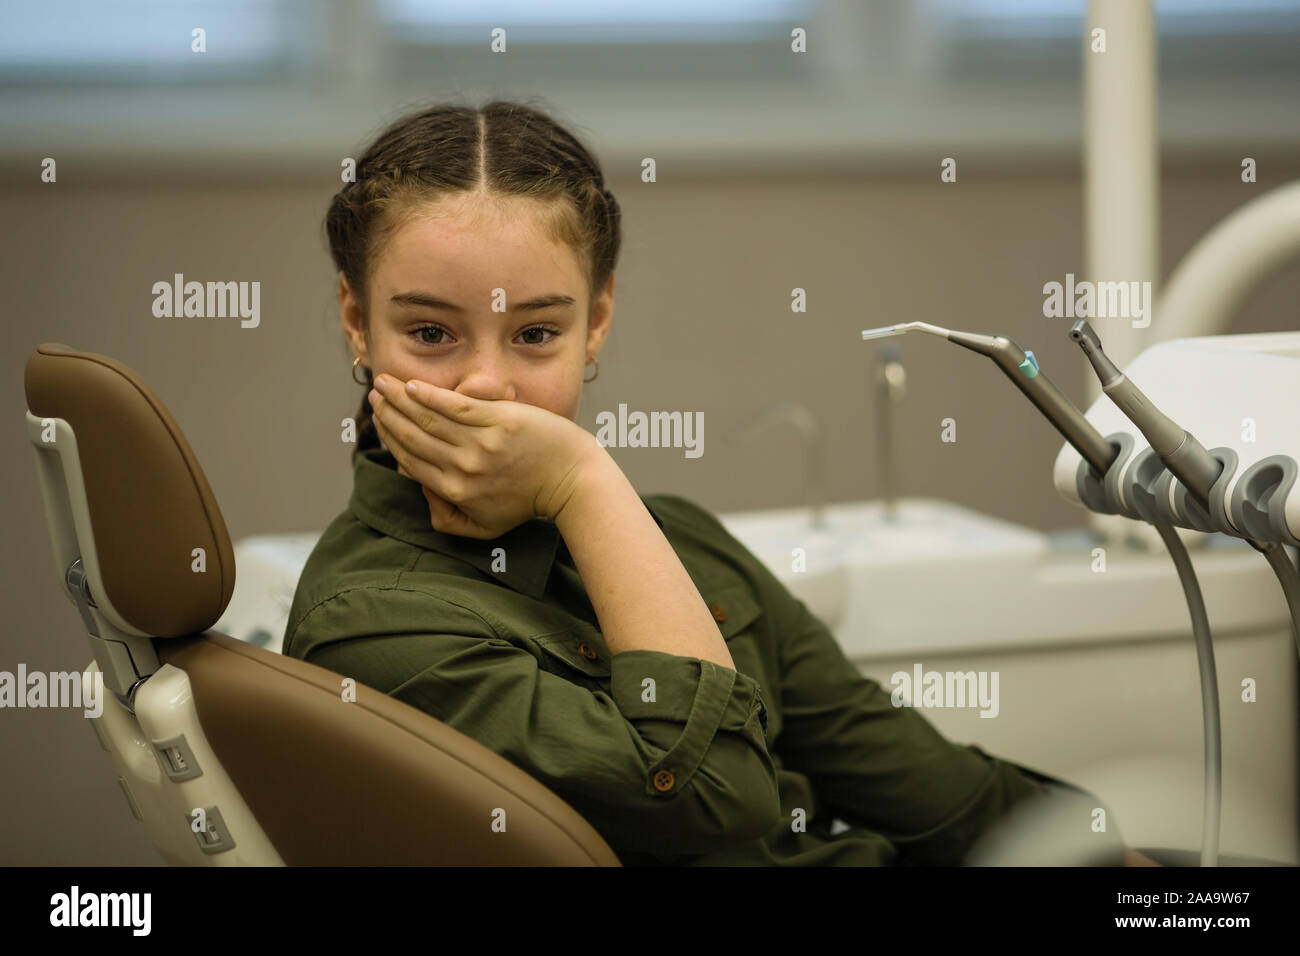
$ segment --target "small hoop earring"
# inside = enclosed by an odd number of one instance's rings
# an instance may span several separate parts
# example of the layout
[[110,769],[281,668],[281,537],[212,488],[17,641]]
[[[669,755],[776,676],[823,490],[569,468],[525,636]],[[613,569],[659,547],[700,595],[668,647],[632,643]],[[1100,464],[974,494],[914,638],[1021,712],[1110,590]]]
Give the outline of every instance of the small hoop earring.
[[352,364],[351,373],[353,381],[360,385],[364,385],[368,386],[372,384],[371,382],[357,379],[356,372],[357,367],[361,360],[361,356],[357,356]]
[[598,376],[599,372],[599,363],[597,358],[593,356],[591,360],[595,365],[595,371],[591,378],[584,378],[582,382],[587,383],[595,380]]

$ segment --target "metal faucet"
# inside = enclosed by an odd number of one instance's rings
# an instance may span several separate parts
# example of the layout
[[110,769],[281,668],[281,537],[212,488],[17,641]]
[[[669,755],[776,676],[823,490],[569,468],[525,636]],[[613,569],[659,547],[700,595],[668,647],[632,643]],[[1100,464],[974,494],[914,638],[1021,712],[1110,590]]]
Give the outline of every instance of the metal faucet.
[[876,390],[877,439],[884,506],[884,516],[887,521],[896,521],[896,467],[894,434],[896,421],[894,407],[906,394],[906,372],[901,360],[901,348],[890,342],[879,349],[875,376]]
[[724,433],[723,442],[729,444],[762,426],[784,422],[794,426],[802,438],[804,451],[806,500],[811,511],[812,528],[826,528],[824,486],[824,452],[821,430],[814,415],[804,405],[791,401],[781,401],[765,407],[743,418]]

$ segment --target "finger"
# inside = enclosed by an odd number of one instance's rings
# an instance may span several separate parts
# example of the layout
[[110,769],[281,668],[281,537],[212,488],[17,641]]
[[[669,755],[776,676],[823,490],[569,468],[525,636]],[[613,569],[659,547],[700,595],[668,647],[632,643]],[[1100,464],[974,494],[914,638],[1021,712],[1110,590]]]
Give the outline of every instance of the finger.
[[414,478],[424,481],[424,475],[417,471],[416,465],[421,461],[442,469],[452,458],[456,447],[427,432],[384,398],[372,392],[370,398],[374,412],[372,417],[377,429],[383,427],[386,434],[392,436],[394,442],[384,441],[397,458],[396,443],[408,457],[400,462]]
[[[429,461],[411,452],[401,440],[392,436],[382,423],[376,419],[375,428],[397,462],[399,472],[418,483],[426,493],[433,493],[452,513],[452,523],[458,526],[467,520],[465,516],[446,494],[448,489],[449,473],[455,470],[455,465]],[[466,532],[457,530],[449,532],[461,534]]]
[[423,406],[429,408],[445,417],[463,425],[482,426],[493,424],[497,417],[494,408],[495,403],[465,395],[450,389],[442,388],[413,378],[404,385],[403,392]]
[[[399,451],[409,455],[397,440],[384,426],[377,416],[372,416],[372,425],[383,447],[397,459]],[[404,472],[404,467],[399,460],[398,465],[399,474]]]
[[[387,434],[381,423],[375,420],[374,425],[375,430],[384,446],[391,452],[390,441],[395,441],[392,436]],[[397,469],[398,473],[409,479],[413,479],[409,472],[407,472],[403,464],[399,461],[397,465]]]
[[[434,410],[419,401],[405,389],[405,383],[388,374],[382,374],[376,378],[375,390],[380,396],[379,401],[385,402],[411,420],[423,431],[451,445],[465,444],[465,436],[459,433],[464,429],[461,424]],[[372,397],[372,408],[376,400]]]
[[383,444],[393,456],[397,463],[397,471],[405,477],[423,484],[441,479],[441,469],[437,463],[428,461],[413,453],[403,440],[395,435],[384,424],[376,413],[373,421],[376,432]]

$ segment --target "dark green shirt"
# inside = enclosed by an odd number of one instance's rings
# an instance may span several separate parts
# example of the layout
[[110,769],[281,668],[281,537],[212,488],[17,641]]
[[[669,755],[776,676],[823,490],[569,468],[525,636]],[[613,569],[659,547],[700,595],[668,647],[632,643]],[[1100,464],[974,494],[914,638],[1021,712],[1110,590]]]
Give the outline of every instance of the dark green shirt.
[[[800,865],[958,864],[977,839],[1020,799],[1064,788],[1097,801],[1071,785],[945,739],[916,710],[892,705],[890,693],[850,664],[826,626],[709,513],[679,496],[641,497],[719,623],[737,669],[660,651],[632,650],[611,655],[578,572],[554,522],[536,517],[489,541],[434,531],[419,484],[398,474],[392,454],[377,446],[354,456],[354,491],[347,509],[328,526],[305,565],[289,615],[283,652],[350,677],[432,715],[514,763],[564,799],[599,831],[624,864]],[[836,817],[850,828],[831,835]]]

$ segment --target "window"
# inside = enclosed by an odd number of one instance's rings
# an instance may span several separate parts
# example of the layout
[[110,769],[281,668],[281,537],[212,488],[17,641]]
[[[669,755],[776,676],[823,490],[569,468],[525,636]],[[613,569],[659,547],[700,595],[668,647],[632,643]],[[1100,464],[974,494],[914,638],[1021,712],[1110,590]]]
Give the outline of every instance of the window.
[[[119,3],[96,0],[41,0],[35,3],[12,4],[6,8],[4,29],[0,31],[0,82],[6,85],[126,83],[201,83],[284,76],[284,67],[305,55],[312,29],[303,3],[283,0],[128,0]],[[202,28],[206,50],[201,56],[192,50],[193,29]]]
[[[1016,157],[1079,155],[1086,0],[447,0],[42,0],[9,6],[0,40],[0,120],[7,130],[0,157],[23,162],[60,148],[185,169],[263,163],[294,169],[342,154],[404,109],[440,99],[539,98],[612,159],[634,163],[650,148],[680,164],[720,164],[729,171],[807,165],[858,170],[964,148]],[[1177,149],[1246,141],[1300,150],[1294,95],[1300,83],[1300,0],[1156,0],[1162,144]],[[791,52],[791,30],[807,30],[807,53]],[[506,54],[491,51],[492,30],[506,29]],[[206,53],[191,52],[191,30],[205,29]]]
[[377,17],[393,42],[406,43],[415,40],[484,43],[489,29],[497,26],[517,29],[532,42],[614,41],[703,40],[730,42],[760,34],[769,35],[769,28],[807,16],[811,6],[808,0],[660,0],[644,3],[597,0],[552,0],[543,4],[528,0],[483,0],[472,4],[461,0],[379,0]]
[[[1162,75],[1225,73],[1256,75],[1287,71],[1298,78],[1296,46],[1300,39],[1300,4],[1294,0],[1154,0],[1159,65]],[[1025,70],[1044,72],[1048,64],[1056,64],[1064,75],[1081,71],[1084,34],[1088,5],[1084,0],[937,0],[936,19],[946,37],[947,61],[953,71],[986,74],[994,71]]]

